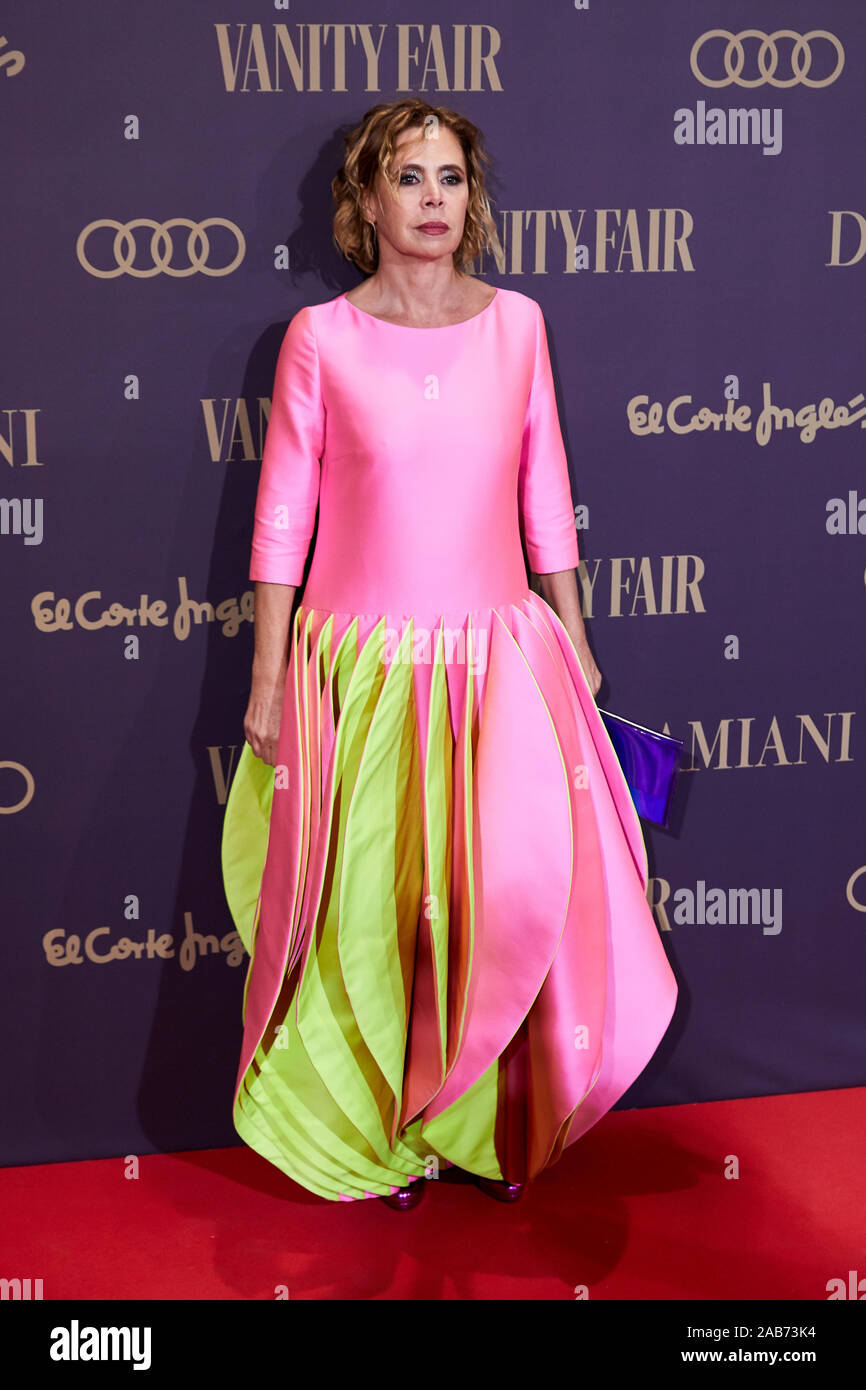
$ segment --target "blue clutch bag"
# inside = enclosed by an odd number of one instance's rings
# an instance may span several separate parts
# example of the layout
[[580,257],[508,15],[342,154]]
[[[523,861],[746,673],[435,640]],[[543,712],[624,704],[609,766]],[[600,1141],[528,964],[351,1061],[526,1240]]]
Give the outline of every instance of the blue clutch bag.
[[604,710],[598,709],[620,763],[638,815],[646,820],[667,828],[684,745],[683,740],[651,730]]

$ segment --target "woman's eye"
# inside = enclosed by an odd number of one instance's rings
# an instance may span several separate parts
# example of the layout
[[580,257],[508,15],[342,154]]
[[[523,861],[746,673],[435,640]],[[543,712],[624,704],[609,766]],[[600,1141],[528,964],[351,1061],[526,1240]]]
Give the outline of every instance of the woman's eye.
[[[444,176],[445,183],[456,184],[462,182],[460,174],[448,174]],[[417,179],[417,175],[413,171],[409,171],[401,175],[400,182],[401,185],[408,180],[413,182]]]

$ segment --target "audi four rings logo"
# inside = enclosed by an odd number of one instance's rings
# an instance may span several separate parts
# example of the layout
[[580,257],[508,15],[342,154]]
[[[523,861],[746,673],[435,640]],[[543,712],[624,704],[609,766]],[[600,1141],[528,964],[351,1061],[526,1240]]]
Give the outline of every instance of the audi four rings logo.
[[[242,262],[245,252],[245,239],[239,227],[227,219],[215,217],[198,222],[178,217],[161,223],[145,218],[138,218],[124,224],[111,219],[100,219],[89,224],[79,234],[76,246],[78,260],[89,273],[99,278],[113,278],[124,273],[140,278],[148,278],[163,272],[171,276],[182,278],[198,272],[215,277],[229,275]],[[207,264],[211,248],[206,228],[215,226],[227,229],[238,244],[235,258],[225,267],[214,267]],[[86,254],[85,247],[89,237],[102,228],[114,229],[113,247],[114,267],[101,269],[91,263]],[[135,266],[136,244],[132,230],[139,227],[150,228],[150,266],[141,267]],[[169,230],[176,227],[187,228],[186,252],[189,262],[188,266],[174,266],[170,264],[175,249]]]
[[[733,83],[741,87],[750,88],[768,83],[777,88],[791,87],[800,83],[815,88],[828,86],[835,81],[843,69],[845,58],[843,46],[837,37],[827,31],[813,30],[802,36],[793,31],[782,29],[768,35],[759,30],[747,29],[736,35],[721,29],[713,29],[700,36],[691,49],[690,62],[692,74],[707,87],[721,88]],[[715,39],[726,40],[722,61],[726,75],[719,80],[705,76],[698,64],[698,56],[703,46]],[[828,76],[817,79],[809,77],[812,61],[812,41],[826,41],[835,52],[835,66]],[[743,40],[750,38],[760,40],[757,55],[758,77],[742,77],[745,60]],[[775,76],[779,60],[779,53],[775,42],[781,39],[794,40],[790,58],[792,76],[781,78]]]

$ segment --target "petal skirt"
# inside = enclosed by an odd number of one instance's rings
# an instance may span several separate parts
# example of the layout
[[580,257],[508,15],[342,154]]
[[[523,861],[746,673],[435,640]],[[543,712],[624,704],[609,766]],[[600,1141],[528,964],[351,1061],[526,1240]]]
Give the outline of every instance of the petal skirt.
[[293,619],[276,768],[261,762],[245,742],[229,791],[222,837],[223,881],[232,918],[250,956],[243,997],[244,1033],[233,1106],[233,1124],[243,1140],[298,1183],[332,1201],[385,1195],[448,1164],[510,1183],[534,1178],[610,1109],[645,1067],[671,1021],[677,987],[646,896],[648,867],[642,832],[620,765],[567,632],[545,599],[528,589],[524,600],[456,615],[349,614],[299,606]]

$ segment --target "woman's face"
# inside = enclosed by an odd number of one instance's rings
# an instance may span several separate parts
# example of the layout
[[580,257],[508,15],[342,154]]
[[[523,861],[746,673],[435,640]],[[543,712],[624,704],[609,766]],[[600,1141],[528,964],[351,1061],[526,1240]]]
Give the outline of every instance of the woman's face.
[[[423,129],[407,129],[402,132],[395,147],[392,173],[396,198],[390,197],[381,172],[377,173],[375,195],[365,202],[366,213],[377,229],[380,259],[392,252],[405,256],[431,260],[455,253],[462,238],[468,201],[468,186],[465,161],[460,142],[447,127],[432,123]],[[440,224],[439,229],[423,230],[424,224]]]

